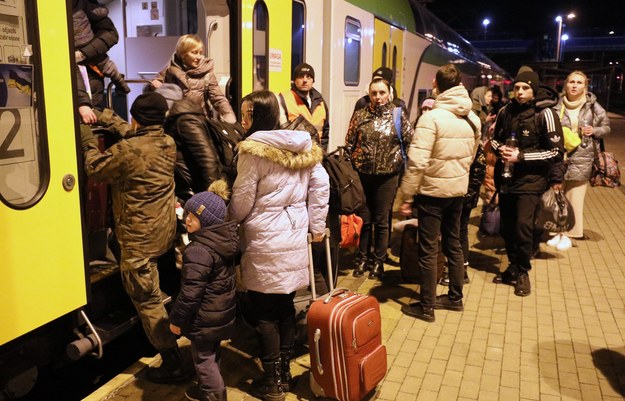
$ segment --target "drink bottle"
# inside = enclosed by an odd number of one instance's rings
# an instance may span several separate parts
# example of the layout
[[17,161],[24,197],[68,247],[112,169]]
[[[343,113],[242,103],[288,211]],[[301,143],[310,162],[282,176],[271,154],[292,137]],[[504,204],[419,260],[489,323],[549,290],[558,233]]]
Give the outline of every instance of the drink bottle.
[[584,135],[582,131],[585,126],[587,126],[587,120],[583,118],[580,122],[579,129],[578,127],[580,138],[581,136],[581,145],[584,149],[585,148],[589,145],[590,141],[590,137],[585,135]]
[[[504,168],[502,173],[502,177],[505,178],[511,178],[513,173],[513,163],[511,162],[506,161],[505,163],[504,161]],[[516,135],[513,131],[510,136],[507,140],[506,142],[506,146],[513,148],[517,148],[518,146],[518,142],[516,138]]]

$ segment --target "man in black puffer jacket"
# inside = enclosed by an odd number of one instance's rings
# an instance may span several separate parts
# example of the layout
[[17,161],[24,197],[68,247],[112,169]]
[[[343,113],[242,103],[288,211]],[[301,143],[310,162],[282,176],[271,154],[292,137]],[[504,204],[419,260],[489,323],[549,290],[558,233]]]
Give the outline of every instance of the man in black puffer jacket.
[[[528,273],[531,268],[530,260],[533,252],[534,242],[534,225],[536,209],[542,195],[550,185],[557,185],[563,183],[562,169],[552,168],[561,163],[564,153],[562,128],[558,117],[551,108],[558,100],[557,93],[550,88],[539,85],[539,75],[532,71],[524,71],[516,76],[514,86],[514,99],[499,112],[495,126],[492,147],[498,157],[495,172],[496,185],[500,192],[499,202],[501,213],[501,234],[505,241],[508,258],[510,264],[506,270],[495,278],[494,282],[515,285],[515,296],[527,296],[532,291]],[[512,176],[508,178],[501,178],[505,161],[513,164]],[[506,142],[514,132],[518,141],[518,147],[507,146]]]

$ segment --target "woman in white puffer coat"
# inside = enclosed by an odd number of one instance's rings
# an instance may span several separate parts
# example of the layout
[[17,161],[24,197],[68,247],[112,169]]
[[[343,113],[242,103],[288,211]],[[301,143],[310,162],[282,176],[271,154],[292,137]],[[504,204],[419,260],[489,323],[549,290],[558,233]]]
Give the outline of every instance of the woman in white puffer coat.
[[247,289],[253,321],[261,341],[263,367],[265,372],[263,379],[253,385],[256,395],[261,398],[281,399],[290,379],[289,362],[295,342],[295,311],[293,303],[295,291],[309,284],[307,234],[312,232],[314,242],[323,239],[329,198],[329,178],[322,165],[323,150],[313,142],[308,131],[277,130],[279,123],[279,107],[275,95],[268,91],[254,92],[243,99],[241,111],[243,128],[247,130],[246,139],[238,144],[237,177],[233,186],[228,216],[241,224],[242,278]]

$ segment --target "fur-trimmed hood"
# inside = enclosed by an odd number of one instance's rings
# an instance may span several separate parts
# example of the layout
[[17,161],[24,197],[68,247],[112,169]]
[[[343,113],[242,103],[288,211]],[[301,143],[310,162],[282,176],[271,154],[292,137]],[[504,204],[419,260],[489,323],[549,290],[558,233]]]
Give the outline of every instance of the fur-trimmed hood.
[[290,170],[298,170],[311,168],[322,161],[323,157],[323,151],[317,144],[313,143],[308,132],[302,131],[280,130],[274,130],[272,131],[260,131],[256,132],[243,141],[238,144],[238,150],[239,154],[246,153],[265,159],[280,165]]

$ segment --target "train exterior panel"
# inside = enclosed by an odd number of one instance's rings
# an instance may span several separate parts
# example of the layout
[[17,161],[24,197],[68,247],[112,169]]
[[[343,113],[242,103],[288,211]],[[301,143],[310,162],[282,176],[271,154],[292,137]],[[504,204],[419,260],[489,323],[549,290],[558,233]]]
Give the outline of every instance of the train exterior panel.
[[[10,109],[3,108],[0,123],[0,141],[8,145],[10,149],[18,149],[29,141],[34,141],[41,152],[35,152],[39,169],[35,172],[42,180],[32,198],[9,198],[7,194],[12,193],[11,180],[21,170],[20,165],[29,162],[12,160],[10,154],[0,161],[1,189],[3,203],[0,209],[0,230],[3,234],[0,249],[2,256],[2,279],[0,283],[0,301],[4,310],[0,319],[0,344],[6,343],[86,304],[86,286],[80,199],[79,176],[72,95],[72,78],[68,37],[68,17],[66,8],[55,2],[39,2],[18,0],[12,3],[18,7],[37,7],[37,11],[20,16],[20,27],[28,37],[22,45],[31,44],[33,53],[31,59],[33,71],[32,93],[34,97],[31,107],[21,108],[19,130],[16,140],[10,143],[10,127],[17,127],[17,120],[11,120],[5,112]],[[18,181],[32,183],[37,181],[29,169],[30,174],[20,175]],[[32,132],[27,130],[27,123],[30,118]],[[6,14],[12,11],[0,9],[0,13]],[[37,19],[28,17],[36,14]]]

